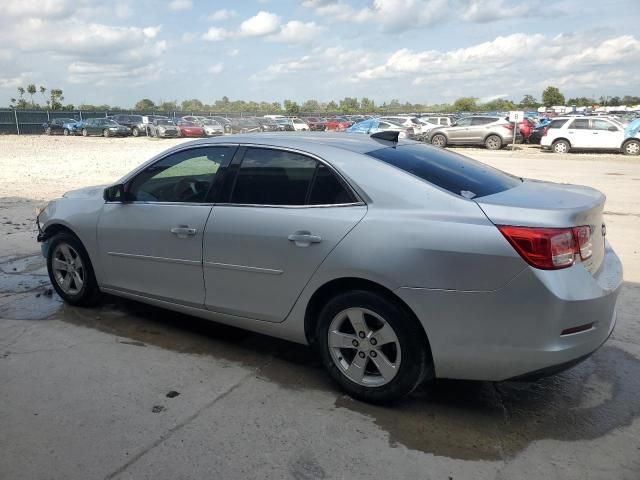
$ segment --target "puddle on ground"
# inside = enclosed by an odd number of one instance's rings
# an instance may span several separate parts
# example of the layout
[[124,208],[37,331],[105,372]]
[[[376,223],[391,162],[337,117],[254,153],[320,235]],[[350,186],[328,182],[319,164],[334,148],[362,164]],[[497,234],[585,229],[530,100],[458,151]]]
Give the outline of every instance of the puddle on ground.
[[[350,410],[367,416],[381,429],[388,433],[390,445],[458,459],[479,460],[497,460],[515,456],[533,441],[547,439],[571,441],[598,438],[619,427],[629,425],[640,413],[640,360],[614,346],[605,346],[580,365],[564,373],[533,383],[502,383],[438,380],[423,387],[408,399],[395,406],[383,407],[364,404],[342,394],[329,379],[313,351],[307,347],[108,295],[99,307],[88,309],[63,305],[55,294],[49,297],[40,292],[46,287],[38,286],[29,292],[13,294],[17,299],[0,304],[0,318],[13,318],[22,307],[25,319],[54,318],[79,326],[96,329],[122,338],[121,343],[133,349],[152,345],[182,353],[213,356],[223,365],[242,364],[256,369],[259,377],[290,389],[328,391],[336,395],[335,408]],[[25,260],[11,275],[38,276],[25,270],[39,272],[37,265]],[[0,283],[0,295],[7,294],[6,284]],[[2,274],[7,269],[5,263],[0,265]]]

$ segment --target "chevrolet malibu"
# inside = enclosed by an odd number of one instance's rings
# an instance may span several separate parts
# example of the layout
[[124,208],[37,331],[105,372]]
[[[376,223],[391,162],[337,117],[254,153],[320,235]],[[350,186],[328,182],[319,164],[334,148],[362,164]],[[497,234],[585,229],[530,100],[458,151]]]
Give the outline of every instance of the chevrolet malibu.
[[517,178],[458,154],[399,138],[397,132],[382,132],[371,135],[261,133],[183,143],[153,158],[112,185],[71,191],[44,208],[36,219],[51,282],[59,295],[70,304],[87,306],[99,301],[101,291],[315,347],[332,378],[352,396],[370,402],[389,402],[405,396],[426,380],[437,378],[485,380],[530,379],[560,371],[585,359],[607,340],[616,322],[615,306],[622,279],[622,265],[608,243],[602,217],[605,195],[591,188]]

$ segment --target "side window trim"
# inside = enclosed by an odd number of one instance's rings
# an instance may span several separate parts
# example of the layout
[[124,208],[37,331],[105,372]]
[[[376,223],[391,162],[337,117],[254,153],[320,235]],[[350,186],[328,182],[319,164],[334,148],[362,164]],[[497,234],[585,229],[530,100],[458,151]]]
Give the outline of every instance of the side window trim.
[[[223,206],[244,207],[273,208],[293,208],[297,209],[304,208],[332,207],[355,206],[367,205],[360,194],[327,162],[323,159],[310,153],[289,148],[269,145],[253,144],[244,144],[240,145],[226,171],[225,180],[223,187],[220,191],[225,193],[218,196],[218,201],[214,202],[215,205]],[[232,195],[237,181],[240,166],[249,148],[258,148],[289,152],[305,156],[314,160],[318,163],[315,168],[311,183],[308,189],[304,205],[242,204],[231,202]],[[326,166],[329,170],[337,179],[355,201],[348,203],[321,205],[311,205],[307,204],[310,197],[317,173],[320,164]]]
[[[131,185],[139,175],[143,174],[148,168],[164,160],[173,155],[182,153],[188,151],[214,147],[233,147],[234,151],[229,160],[219,166],[224,179],[227,168],[236,157],[238,152],[238,144],[232,144],[222,143],[220,144],[209,144],[193,146],[170,151],[165,155],[146,165],[125,181],[125,191],[127,191]],[[205,202],[183,202],[161,201],[153,202],[135,200],[128,202],[134,204],[165,205],[189,205],[193,206],[212,205],[215,203],[212,198],[212,193],[216,192],[214,186],[218,186],[218,175],[217,173],[213,183],[209,188],[205,196]]]

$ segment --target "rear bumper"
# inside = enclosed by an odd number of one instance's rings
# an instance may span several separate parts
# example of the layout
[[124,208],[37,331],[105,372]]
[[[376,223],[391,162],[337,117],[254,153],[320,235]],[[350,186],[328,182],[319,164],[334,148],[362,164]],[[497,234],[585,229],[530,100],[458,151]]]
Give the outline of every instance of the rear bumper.
[[[616,254],[608,246],[600,270],[593,276],[579,264],[567,269],[554,271],[543,271],[528,267],[505,286],[495,291],[483,292],[469,292],[404,288],[395,291],[414,311],[423,325],[429,338],[437,377],[497,381],[549,373],[566,368],[587,357],[600,347],[612,333],[616,319],[615,305],[622,282],[622,266]],[[592,323],[592,328],[578,333],[561,335],[565,329]]]

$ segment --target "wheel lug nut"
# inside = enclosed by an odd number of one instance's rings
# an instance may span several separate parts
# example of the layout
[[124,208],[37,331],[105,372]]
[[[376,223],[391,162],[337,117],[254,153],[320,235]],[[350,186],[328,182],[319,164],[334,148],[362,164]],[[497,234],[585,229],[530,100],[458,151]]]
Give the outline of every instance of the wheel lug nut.
[[374,358],[377,357],[377,353],[375,351],[371,351],[370,354],[370,356]]
[[358,352],[360,353],[358,354],[360,358],[365,358],[365,356],[366,356],[364,352],[360,351],[362,352]]
[[369,342],[370,342],[371,345],[375,345],[377,344],[377,340],[375,338],[371,338]]
[[360,338],[365,338],[365,333],[362,331],[361,330],[358,334]]
[[357,340],[353,340],[352,343],[352,344],[354,347],[358,347],[359,345],[358,341]]

